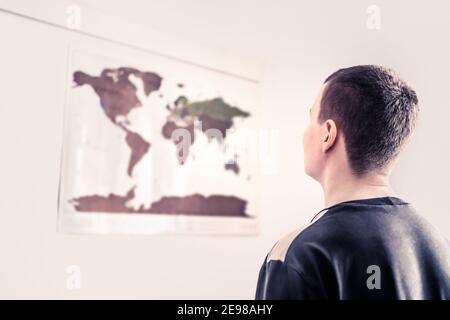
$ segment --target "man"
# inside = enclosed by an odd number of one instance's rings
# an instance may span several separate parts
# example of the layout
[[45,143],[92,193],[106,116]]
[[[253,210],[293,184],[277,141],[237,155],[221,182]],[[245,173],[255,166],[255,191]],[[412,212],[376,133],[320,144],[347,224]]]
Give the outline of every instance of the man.
[[389,176],[399,153],[413,130],[418,112],[418,100],[414,91],[391,70],[380,66],[362,65],[338,70],[327,78],[310,112],[310,124],[305,130],[303,139],[305,172],[320,183],[324,192],[325,206],[307,227],[294,231],[277,242],[267,256],[260,271],[256,292],[256,299],[450,299],[450,256],[445,238],[416,212],[411,204],[396,196],[389,184]]

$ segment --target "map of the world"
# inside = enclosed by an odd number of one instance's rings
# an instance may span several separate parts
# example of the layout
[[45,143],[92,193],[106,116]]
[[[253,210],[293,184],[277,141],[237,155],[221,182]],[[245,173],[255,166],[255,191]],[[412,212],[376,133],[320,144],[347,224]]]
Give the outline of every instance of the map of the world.
[[195,67],[187,66],[177,75],[178,62],[153,64],[149,61],[140,65],[135,62],[115,60],[77,51],[73,55],[68,74],[69,79],[64,146],[64,166],[61,173],[60,208],[71,213],[154,215],[254,218],[256,214],[253,202],[255,197],[254,181],[256,172],[249,160],[255,142],[249,133],[255,113],[255,104],[242,90],[246,86],[238,84],[244,80]]

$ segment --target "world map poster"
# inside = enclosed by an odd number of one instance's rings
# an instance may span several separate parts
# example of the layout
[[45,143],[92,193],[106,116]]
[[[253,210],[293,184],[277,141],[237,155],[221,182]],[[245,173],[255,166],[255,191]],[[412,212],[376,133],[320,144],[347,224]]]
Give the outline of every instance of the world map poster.
[[58,207],[59,229],[66,232],[108,233],[151,233],[166,232],[224,234],[253,234],[257,232],[258,211],[257,130],[257,83],[251,80],[175,59],[116,46],[106,46],[95,51],[72,47],[67,75],[67,88]]

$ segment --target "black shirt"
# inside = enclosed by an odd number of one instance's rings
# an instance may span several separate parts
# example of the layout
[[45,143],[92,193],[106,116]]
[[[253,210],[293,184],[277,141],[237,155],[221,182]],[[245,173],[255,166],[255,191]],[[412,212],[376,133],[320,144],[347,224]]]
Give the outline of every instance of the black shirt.
[[303,228],[294,231],[277,242],[266,257],[259,274],[255,299],[262,299],[450,299],[450,257],[448,243],[443,235],[415,211],[412,205],[396,197],[381,197],[375,198],[346,201],[321,210],[322,215]]

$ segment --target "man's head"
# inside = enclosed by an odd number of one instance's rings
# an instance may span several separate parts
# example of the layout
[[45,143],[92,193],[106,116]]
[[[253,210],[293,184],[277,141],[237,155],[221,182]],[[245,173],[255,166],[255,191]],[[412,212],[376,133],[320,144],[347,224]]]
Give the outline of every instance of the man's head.
[[418,112],[418,100],[415,92],[391,70],[383,67],[371,65],[363,65],[338,70],[326,79],[314,104],[310,111],[310,123],[306,129],[303,136],[305,172],[320,182],[324,171],[333,166],[338,171],[345,165],[354,177],[362,177],[369,173],[387,173],[414,127]]

